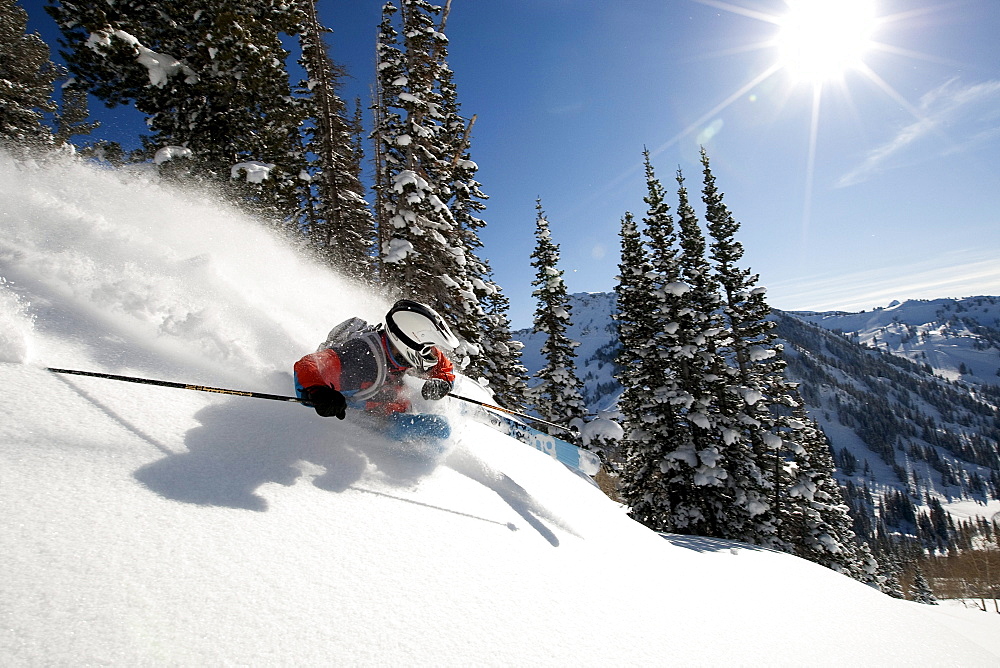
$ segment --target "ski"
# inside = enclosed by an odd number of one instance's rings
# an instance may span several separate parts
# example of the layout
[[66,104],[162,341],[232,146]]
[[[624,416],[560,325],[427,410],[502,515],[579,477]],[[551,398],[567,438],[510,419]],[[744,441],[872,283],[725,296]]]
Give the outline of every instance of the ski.
[[590,476],[596,475],[601,470],[601,460],[596,454],[529,426],[517,419],[477,405],[464,404],[462,411],[475,420],[536,449],[554,458],[575,471]]

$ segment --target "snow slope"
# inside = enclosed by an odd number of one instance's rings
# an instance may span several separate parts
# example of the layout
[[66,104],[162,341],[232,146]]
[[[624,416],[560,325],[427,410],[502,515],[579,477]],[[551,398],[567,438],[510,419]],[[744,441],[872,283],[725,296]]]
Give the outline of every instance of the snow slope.
[[0,448],[0,662],[4,665],[648,665],[817,664],[996,665],[1000,658],[1000,620],[981,613],[940,609],[894,600],[842,576],[790,556],[712,539],[656,535],[628,519],[622,509],[552,459],[476,424],[456,421],[456,434],[440,457],[408,451],[348,422],[325,420],[299,405],[53,374],[43,366],[61,366],[284,394],[290,393],[289,366],[348,314],[375,318],[385,302],[302,260],[250,221],[196,196],[170,192],[139,174],[112,174],[73,164],[19,167],[0,157]]
[[1000,299],[992,296],[978,296],[959,299],[909,300],[893,303],[888,307],[860,313],[828,312],[798,312],[793,314],[803,320],[849,335],[859,342],[931,367],[936,374],[949,380],[995,385],[1000,384],[1000,360]]

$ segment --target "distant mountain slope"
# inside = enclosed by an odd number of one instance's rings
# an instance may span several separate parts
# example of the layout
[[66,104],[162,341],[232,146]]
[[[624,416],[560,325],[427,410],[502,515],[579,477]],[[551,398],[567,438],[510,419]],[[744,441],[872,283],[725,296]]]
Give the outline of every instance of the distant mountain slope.
[[[614,376],[614,359],[618,345],[617,329],[612,314],[616,312],[616,299],[614,293],[577,293],[570,296],[572,311],[572,320],[568,330],[568,337],[580,344],[576,349],[578,375],[584,383],[584,397],[590,410],[600,410],[612,405],[620,392],[620,387]],[[530,328],[514,332],[514,338],[526,344],[522,354],[522,360],[529,373],[534,373],[545,365],[540,353],[544,335],[535,333]]]
[[[909,301],[866,313],[775,313],[778,335],[784,341],[789,377],[798,381],[809,411],[831,439],[839,474],[862,535],[875,536],[878,517],[887,523],[885,529],[919,537],[927,545],[949,544],[958,538],[954,531],[940,529],[941,536],[917,527],[919,510],[932,498],[948,505],[957,520],[976,515],[988,517],[1000,509],[1000,421],[997,411],[1000,400],[997,371],[1000,366],[1000,297],[978,297],[961,300]],[[613,293],[572,295],[573,323],[568,336],[579,341],[578,374],[584,381],[590,410],[612,407],[620,392],[613,363],[617,339],[613,317],[615,302]],[[540,367],[540,337],[526,330],[517,333],[526,344],[524,362],[530,372]]]
[[948,379],[991,385],[1000,385],[1000,297],[980,296],[962,299],[912,300],[867,312],[855,313],[829,312],[799,312],[790,314],[833,331],[841,332],[858,342],[930,366],[937,375]]

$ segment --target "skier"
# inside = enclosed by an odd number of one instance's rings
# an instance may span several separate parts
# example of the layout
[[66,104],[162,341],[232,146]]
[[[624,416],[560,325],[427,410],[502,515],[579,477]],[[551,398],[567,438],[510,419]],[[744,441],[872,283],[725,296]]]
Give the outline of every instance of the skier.
[[370,413],[397,422],[411,406],[406,394],[403,378],[408,371],[424,380],[420,395],[426,400],[441,400],[451,391],[455,378],[453,367],[440,348],[454,349],[459,342],[440,315],[428,306],[412,300],[400,300],[387,312],[384,323],[373,327],[359,318],[353,318],[335,327],[317,351],[301,358],[294,366],[296,395],[321,416],[345,419],[348,403]]

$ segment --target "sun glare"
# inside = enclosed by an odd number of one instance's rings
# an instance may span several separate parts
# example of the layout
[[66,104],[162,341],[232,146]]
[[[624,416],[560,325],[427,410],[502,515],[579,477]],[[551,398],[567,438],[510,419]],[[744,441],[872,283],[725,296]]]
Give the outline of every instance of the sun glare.
[[780,52],[780,66],[798,80],[815,84],[839,77],[848,71],[862,65],[864,56],[872,45],[872,36],[876,24],[873,0],[786,0],[790,10],[778,21],[780,28],[775,43]]

